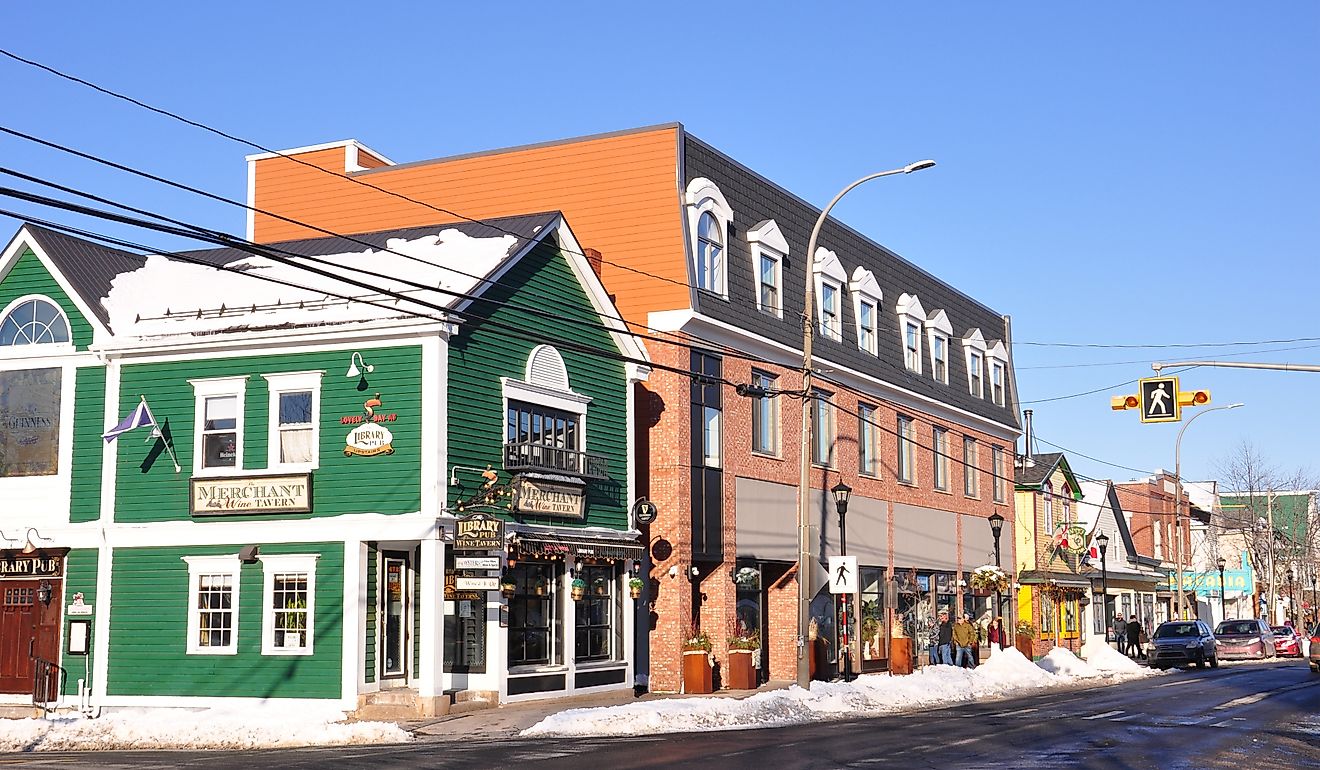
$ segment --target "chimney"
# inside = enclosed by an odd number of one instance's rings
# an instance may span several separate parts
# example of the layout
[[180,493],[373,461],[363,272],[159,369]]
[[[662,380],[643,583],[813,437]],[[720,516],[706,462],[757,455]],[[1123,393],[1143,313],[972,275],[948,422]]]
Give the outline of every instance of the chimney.
[[1027,409],[1023,411],[1024,421],[1024,467],[1030,467],[1034,466],[1033,451],[1032,453],[1033,433],[1032,424],[1033,410]]
[[600,251],[592,248],[584,248],[583,252],[591,268],[596,275],[600,277],[601,273],[602,255]]

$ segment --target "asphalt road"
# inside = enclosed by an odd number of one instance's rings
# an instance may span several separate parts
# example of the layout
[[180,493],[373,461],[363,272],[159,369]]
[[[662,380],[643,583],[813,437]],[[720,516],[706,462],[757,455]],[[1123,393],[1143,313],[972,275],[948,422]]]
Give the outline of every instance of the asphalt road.
[[1310,673],[1304,662],[1292,661],[1187,671],[1120,685],[1054,692],[1016,699],[927,710],[916,713],[770,729],[605,739],[548,739],[483,742],[441,739],[396,746],[214,753],[182,752],[0,755],[0,768],[13,764],[28,768],[195,768],[207,770],[445,768],[572,768],[576,770],[689,767],[770,770],[781,768],[902,768],[1026,770],[1037,768],[1077,768],[1193,770],[1259,770],[1320,768],[1320,677]]

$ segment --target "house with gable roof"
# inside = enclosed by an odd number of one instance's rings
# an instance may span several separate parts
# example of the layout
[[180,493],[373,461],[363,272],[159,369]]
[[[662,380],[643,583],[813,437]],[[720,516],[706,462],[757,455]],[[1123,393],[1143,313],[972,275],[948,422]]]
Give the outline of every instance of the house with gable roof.
[[[1081,481],[1082,498],[1079,507],[1078,523],[1089,532],[1088,551],[1092,596],[1104,596],[1103,604],[1094,601],[1087,607],[1088,625],[1091,634],[1105,637],[1113,641],[1112,624],[1117,617],[1129,618],[1135,615],[1149,631],[1153,633],[1157,586],[1164,584],[1159,560],[1143,555],[1137,551],[1113,481]],[[1098,539],[1103,533],[1109,540],[1102,559]]]
[[1027,455],[1019,459],[1015,472],[1015,519],[1017,603],[1019,620],[1030,622],[1038,631],[1033,643],[1033,654],[1042,655],[1053,647],[1065,645],[1076,652],[1084,641],[1083,608],[1090,599],[1090,578],[1083,557],[1089,545],[1089,531],[1079,523],[1078,508],[1082,499],[1081,487],[1062,452]]

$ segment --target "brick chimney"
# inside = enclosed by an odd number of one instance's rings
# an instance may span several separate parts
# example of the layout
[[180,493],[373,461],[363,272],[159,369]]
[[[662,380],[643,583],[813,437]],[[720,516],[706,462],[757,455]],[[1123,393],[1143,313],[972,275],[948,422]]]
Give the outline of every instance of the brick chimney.
[[584,248],[583,251],[591,268],[596,275],[600,277],[601,273],[602,255],[600,251],[592,248]]

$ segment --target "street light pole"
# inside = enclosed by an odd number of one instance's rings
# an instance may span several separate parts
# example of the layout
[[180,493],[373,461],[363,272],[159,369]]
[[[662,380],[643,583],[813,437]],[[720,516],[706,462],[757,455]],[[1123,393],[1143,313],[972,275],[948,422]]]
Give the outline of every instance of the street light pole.
[[[853,594],[839,594],[843,609],[839,622],[840,632],[839,636],[840,672],[844,682],[853,681],[852,656],[852,627],[854,623],[854,611]],[[830,490],[835,500],[839,520],[840,556],[847,556],[846,537],[846,518],[851,488],[841,481]]]
[[1221,590],[1220,594],[1221,602],[1221,621],[1227,620],[1225,604],[1226,599],[1225,588],[1225,580],[1224,576],[1226,563],[1224,558],[1220,557],[1217,562],[1220,580],[1220,584]]
[[1107,588],[1107,547],[1109,543],[1109,537],[1101,532],[1096,538],[1101,560],[1102,572],[1102,612],[1104,624],[1104,633],[1107,641],[1112,622],[1109,606]]
[[1290,566],[1286,574],[1289,588],[1289,606],[1286,618],[1292,622],[1294,626],[1296,625],[1295,608],[1294,581],[1294,571]]
[[1235,409],[1245,404],[1239,402],[1205,410],[1195,415],[1184,423],[1177,436],[1175,444],[1175,530],[1176,534],[1175,555],[1175,568],[1177,576],[1177,618],[1181,620],[1185,619],[1184,579],[1182,566],[1183,546],[1182,517],[1182,488],[1180,454],[1181,443],[1185,430],[1198,418],[1215,411]]
[[811,486],[811,448],[814,406],[811,400],[812,384],[812,343],[814,331],[814,255],[819,234],[830,211],[844,195],[859,185],[876,178],[899,174],[907,174],[934,166],[934,160],[922,160],[903,167],[868,175],[850,184],[837,194],[821,212],[812,230],[803,262],[805,271],[804,311],[802,321],[803,344],[802,385],[802,433],[800,441],[800,472],[798,522],[799,556],[796,579],[798,594],[798,638],[797,685],[808,689],[810,682],[809,662],[806,636],[810,621],[810,605],[813,597],[812,584],[814,562],[812,553],[809,494]]
[[[1005,518],[996,511],[987,519],[992,530],[994,549],[995,566],[1002,571],[1000,541]],[[995,597],[995,611],[991,621],[1002,616],[1002,592],[996,588]],[[1007,633],[1001,621],[999,632],[1001,636],[1000,641],[1001,649],[1003,645],[1003,635]]]

